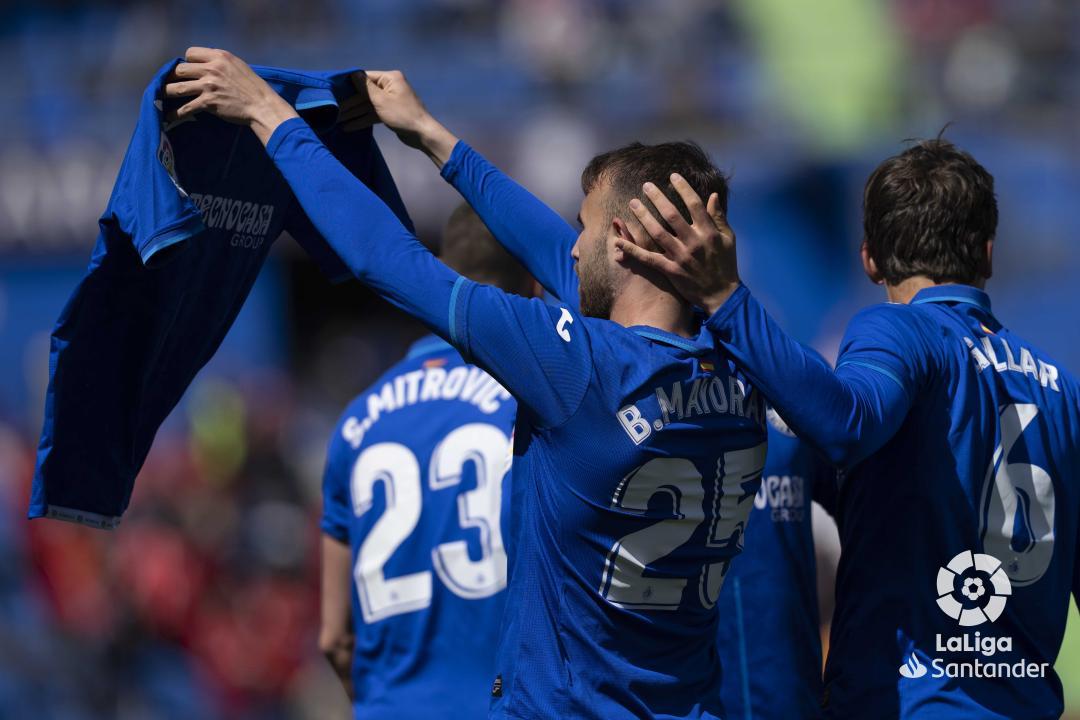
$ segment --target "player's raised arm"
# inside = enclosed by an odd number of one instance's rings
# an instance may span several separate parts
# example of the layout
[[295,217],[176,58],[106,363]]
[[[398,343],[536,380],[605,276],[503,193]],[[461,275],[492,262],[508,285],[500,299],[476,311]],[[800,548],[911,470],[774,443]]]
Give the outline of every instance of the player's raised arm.
[[851,465],[880,447],[900,426],[922,374],[920,368],[909,362],[891,319],[872,309],[852,323],[842,349],[841,360],[835,373],[826,362],[788,336],[741,283],[738,275],[734,234],[712,197],[707,205],[682,178],[673,175],[672,182],[691,211],[693,222],[688,224],[657,187],[648,182],[643,190],[670,228],[670,232],[636,199],[629,206],[660,250],[655,250],[621,239],[617,245],[617,261],[636,263],[664,273],[687,300],[710,313],[706,328],[781,413],[798,435],[820,448],[834,464]]
[[179,81],[166,86],[168,96],[193,98],[178,110],[180,116],[206,110],[226,120],[249,125],[263,143],[311,221],[354,275],[393,304],[417,318],[502,383],[541,426],[559,424],[577,410],[591,377],[590,346],[572,312],[467,280],[435,258],[384,203],[338,161],[297,113],[241,60],[225,51],[192,47],[187,61],[176,68]]
[[578,301],[578,281],[574,272],[571,250],[577,238],[577,231],[548,206],[498,169],[467,144],[457,138],[429,113],[400,71],[366,71],[363,80],[363,88],[370,102],[370,110],[361,104],[346,113],[345,128],[370,124],[375,117],[396,133],[405,144],[421,150],[440,168],[442,176],[455,187],[481,218],[497,240],[552,294],[576,309]]

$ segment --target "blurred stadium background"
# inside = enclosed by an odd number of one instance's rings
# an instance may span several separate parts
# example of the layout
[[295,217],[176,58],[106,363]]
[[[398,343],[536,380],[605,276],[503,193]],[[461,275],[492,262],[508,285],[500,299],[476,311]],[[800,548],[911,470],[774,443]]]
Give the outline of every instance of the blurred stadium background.
[[[0,117],[0,513],[0,718],[345,718],[346,700],[316,649],[319,482],[326,435],[346,401],[388,367],[423,330],[354,284],[331,288],[289,240],[281,239],[227,342],[160,433],[120,529],[112,535],[59,522],[23,520],[43,404],[50,327],[85,266],[103,209],[136,118],[139,95],[156,68],[192,43],[229,48],[251,62],[316,69],[359,66],[404,69],[437,117],[571,218],[577,211],[580,169],[593,153],[633,139],[694,138],[735,177],[730,217],[739,235],[746,279],[797,336],[833,356],[843,325],[857,308],[882,297],[858,272],[860,188],[871,167],[911,137],[934,136],[950,121],[949,137],[972,151],[996,176],[1002,214],[992,291],[997,313],[1074,371],[1080,371],[1078,307],[1080,192],[1080,6],[1068,0],[776,0],[641,2],[626,0],[247,0],[167,2],[41,0],[0,4],[0,66],[5,69],[4,111]],[[455,197],[423,157],[381,134],[382,145],[422,238],[434,245]],[[1073,715],[1080,718],[1080,636],[1075,613],[1059,665]]]

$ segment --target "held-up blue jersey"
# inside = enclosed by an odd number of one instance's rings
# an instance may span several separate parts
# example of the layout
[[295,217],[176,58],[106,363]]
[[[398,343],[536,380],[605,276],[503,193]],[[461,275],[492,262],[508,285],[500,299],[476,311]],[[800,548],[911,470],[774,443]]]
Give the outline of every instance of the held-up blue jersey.
[[[728,718],[812,718],[820,715],[821,657],[815,562],[810,513],[811,497],[831,511],[837,474],[817,452],[795,438],[775,413],[770,411],[769,449],[762,481],[746,533],[746,547],[732,565],[719,599],[719,653],[723,669],[722,699]],[[535,200],[527,191],[505,176],[467,145],[460,142],[442,170],[443,177],[461,193],[510,252],[541,281],[545,288],[570,308],[577,309],[578,282],[570,252],[578,234],[562,218]]]
[[507,391],[481,369],[468,364],[444,341],[432,335],[414,344],[408,355],[347,407],[329,444],[324,484],[323,532],[351,546],[354,564],[352,604],[356,643],[353,666],[354,710],[357,720],[426,720],[432,718],[481,718],[486,715],[495,668],[495,651],[506,592],[507,561],[503,538],[509,500],[508,473],[516,405]]
[[758,393],[707,345],[648,327],[626,327],[468,281],[437,261],[375,196],[344,169],[301,119],[292,119],[278,127],[266,147],[317,228],[359,278],[421,320],[505,386],[518,400],[518,423],[515,429],[508,592],[492,688],[491,716],[525,718],[721,718],[715,608],[726,567],[741,547],[743,530],[758,487],[765,456],[764,405]]
[[[206,114],[166,126],[163,86],[177,59],[162,67],[143,94],[138,122],[108,205],[100,221],[100,233],[86,274],[61,312],[51,337],[50,378],[28,517],[50,516],[100,527],[115,527],[129,502],[134,481],[158,429],[199,370],[213,356],[246,299],[273,242],[283,230],[295,237],[331,277],[347,277],[347,272],[304,216],[289,188],[251,131]],[[338,102],[354,93],[349,72],[307,73],[260,67],[255,70],[320,129],[323,138],[353,174],[368,182],[406,223],[408,217],[370,132],[347,135],[335,126]]]
[[1061,682],[1052,668],[1065,630],[1070,592],[1080,596],[1080,383],[1048,356],[999,323],[984,291],[960,284],[922,289],[908,305],[879,304],[859,313],[848,328],[835,373],[786,337],[743,287],[707,322],[716,337],[757,382],[799,435],[815,443],[846,471],[837,502],[842,547],[825,691],[826,716],[838,718],[1057,718],[1063,710]]
[[722,695],[728,720],[807,720],[821,715],[822,661],[815,553],[811,520],[812,499],[832,513],[837,473],[810,445],[798,439],[774,411],[769,408],[769,448],[764,474],[748,524],[744,552],[734,561],[721,593],[718,647],[724,671]]

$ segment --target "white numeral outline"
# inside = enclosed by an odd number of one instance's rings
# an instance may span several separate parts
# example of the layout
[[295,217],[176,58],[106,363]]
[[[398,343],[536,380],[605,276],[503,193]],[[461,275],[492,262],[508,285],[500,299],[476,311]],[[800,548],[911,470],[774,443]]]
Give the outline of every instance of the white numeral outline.
[[[387,505],[359,547],[353,573],[364,621],[369,624],[400,614],[422,610],[432,603],[432,572],[428,569],[387,579],[384,566],[414,532],[420,519],[423,500],[419,464],[411,449],[399,443],[382,442],[365,449],[355,461],[350,479],[354,515],[359,517],[372,510],[375,484],[383,483]],[[498,427],[484,423],[472,423],[453,430],[435,448],[429,468],[429,488],[437,490],[459,486],[465,464],[472,461],[476,469],[477,486],[457,496],[459,526],[465,530],[476,528],[480,535],[481,558],[471,560],[466,540],[445,541],[431,550],[432,566],[440,579],[454,594],[470,600],[491,596],[506,587],[507,561],[501,531],[502,480],[511,462],[510,440]]]
[[374,524],[358,550],[354,573],[364,621],[369,624],[393,615],[421,609],[430,605],[432,594],[432,580],[430,571],[422,571],[389,579],[385,578],[384,567],[394,553],[415,529],[420,517],[422,500],[419,466],[413,453],[403,445],[396,443],[379,443],[368,448],[358,457],[353,469],[351,480],[354,515],[360,516],[371,510],[375,484],[382,481],[385,489],[386,509]]
[[[671,500],[672,515],[621,538],[613,544],[606,557],[599,592],[609,603],[627,609],[677,610],[690,578],[645,576],[647,568],[689,542],[698,527],[708,521],[706,548],[729,548],[733,543],[741,549],[743,534],[755,493],[744,491],[744,484],[760,479],[764,466],[767,443],[727,453],[718,461],[713,483],[713,503],[706,513],[703,477],[689,460],[678,458],[654,458],[623,478],[613,496],[611,508],[644,517],[654,496],[665,493]],[[699,578],[699,598],[704,608],[710,608],[716,603],[730,560],[703,565]]]
[[459,525],[464,529],[477,528],[480,534],[481,559],[474,561],[469,558],[467,541],[459,540],[440,544],[432,550],[432,561],[437,575],[452,592],[465,599],[477,599],[492,596],[507,585],[507,560],[501,532],[502,479],[509,467],[508,438],[496,427],[482,422],[460,426],[445,437],[433,453],[429,475],[430,488],[436,490],[460,484],[463,467],[471,460],[476,468],[477,487],[457,497]]
[[[1001,442],[996,448],[988,470],[982,494],[980,532],[984,551],[1001,561],[1012,585],[1023,587],[1037,582],[1047,571],[1052,561],[1054,549],[1055,492],[1052,479],[1045,469],[1029,463],[1009,463],[1009,455],[1038,416],[1038,407],[1033,404],[1010,404],[1000,409],[999,417]],[[1017,521],[1026,529],[1027,542],[1023,548],[1015,548]]]

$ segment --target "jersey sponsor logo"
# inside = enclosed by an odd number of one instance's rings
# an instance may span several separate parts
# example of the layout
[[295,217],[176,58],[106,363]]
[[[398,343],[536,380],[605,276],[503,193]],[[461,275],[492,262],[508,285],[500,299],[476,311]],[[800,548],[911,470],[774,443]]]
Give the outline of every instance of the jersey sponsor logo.
[[651,419],[645,416],[638,404],[629,404],[619,409],[616,414],[617,420],[635,444],[640,445],[655,431],[661,431],[674,422],[711,415],[733,415],[749,419],[763,427],[765,414],[764,403],[759,393],[752,389],[748,392],[742,380],[731,376],[726,378],[707,375],[673,383],[670,388],[662,386],[654,388],[654,394],[658,402],[660,416]]
[[557,333],[563,341],[569,343],[571,339],[568,326],[574,322],[574,319],[568,309],[564,308],[561,308],[561,314],[556,326],[556,331]]
[[264,244],[271,229],[275,208],[272,204],[258,203],[215,195],[198,193],[191,193],[190,197],[201,214],[205,225],[209,229],[219,230],[231,233],[230,246],[256,250]]
[[771,519],[775,522],[801,522],[805,520],[805,479],[799,476],[779,475],[771,475],[763,479],[754,500],[755,508],[759,510],[770,509]]
[[367,399],[367,415],[363,419],[353,416],[348,417],[342,427],[342,437],[355,449],[359,447],[367,431],[381,418],[400,409],[429,401],[448,400],[458,400],[471,404],[487,415],[497,412],[505,401],[511,398],[509,392],[483,370],[474,366],[460,366],[447,370],[443,367],[427,367],[425,362],[426,367],[396,376],[368,394]]
[[963,339],[980,372],[990,367],[997,373],[1014,372],[1029,376],[1043,387],[1057,392],[1061,392],[1058,382],[1059,371],[1056,366],[1041,359],[1036,359],[1028,348],[1020,346],[1018,356],[1004,338],[997,336],[992,337],[985,336],[980,339],[978,346],[969,336]]
[[[930,669],[926,668],[912,649],[908,659],[899,669],[899,675],[909,679],[917,679],[928,675],[933,678],[1011,678],[1044,677],[1050,664],[1031,662],[1015,654],[1013,638],[1009,635],[999,634],[991,629],[985,633],[981,631],[951,635],[936,634],[933,651],[938,655],[929,657]],[[963,551],[954,556],[948,563],[938,569],[936,581],[937,605],[944,614],[957,622],[960,627],[972,627],[994,622],[1002,616],[1008,599],[1012,594],[1012,586],[1001,561],[991,554]]]

